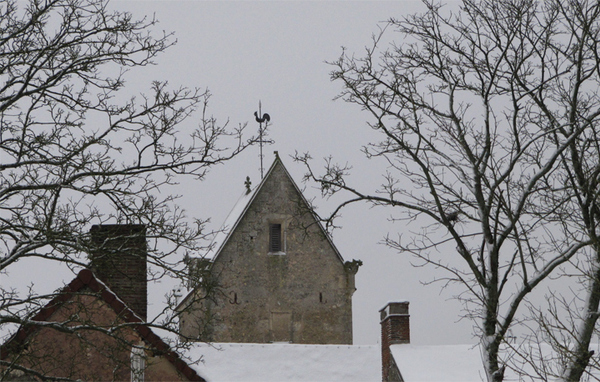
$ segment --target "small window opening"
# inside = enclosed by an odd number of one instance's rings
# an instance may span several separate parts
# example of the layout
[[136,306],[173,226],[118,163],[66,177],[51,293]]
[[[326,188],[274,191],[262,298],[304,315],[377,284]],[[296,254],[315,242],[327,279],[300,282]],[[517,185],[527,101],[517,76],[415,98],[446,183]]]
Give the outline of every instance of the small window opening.
[[281,224],[270,224],[270,230],[269,251],[270,253],[282,252],[283,247],[282,244],[282,233]]

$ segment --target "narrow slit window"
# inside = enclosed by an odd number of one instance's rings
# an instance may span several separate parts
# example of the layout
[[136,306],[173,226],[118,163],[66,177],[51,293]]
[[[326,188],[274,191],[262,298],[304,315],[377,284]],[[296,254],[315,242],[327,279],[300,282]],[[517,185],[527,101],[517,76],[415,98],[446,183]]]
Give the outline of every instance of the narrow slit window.
[[269,248],[269,252],[273,253],[282,251],[282,233],[281,224],[270,224],[270,233]]

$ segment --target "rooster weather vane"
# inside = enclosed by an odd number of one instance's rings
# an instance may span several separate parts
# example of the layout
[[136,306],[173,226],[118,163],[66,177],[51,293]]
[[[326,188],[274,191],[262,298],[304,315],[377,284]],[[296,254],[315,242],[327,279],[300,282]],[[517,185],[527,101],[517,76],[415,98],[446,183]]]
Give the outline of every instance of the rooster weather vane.
[[[261,106],[261,102],[259,100],[259,108],[258,112],[254,112],[255,119],[259,124],[259,140],[258,140],[260,148],[260,163],[261,179],[265,178],[264,177],[263,156],[263,144],[266,143],[271,144],[274,142],[271,140],[265,140],[266,133],[267,127],[270,121],[270,115],[266,113],[262,114]],[[264,122],[264,127],[262,126]]]

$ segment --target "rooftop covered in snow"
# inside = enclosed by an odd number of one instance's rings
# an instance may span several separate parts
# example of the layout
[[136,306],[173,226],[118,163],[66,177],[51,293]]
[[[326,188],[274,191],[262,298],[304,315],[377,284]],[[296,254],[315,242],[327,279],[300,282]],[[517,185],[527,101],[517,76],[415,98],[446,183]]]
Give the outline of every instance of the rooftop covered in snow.
[[292,381],[297,382],[339,381],[350,382],[381,381],[381,351],[379,345],[362,346],[350,345],[315,345],[281,344],[277,343],[267,344],[217,343],[213,344],[197,343],[189,350],[188,356],[193,359],[198,359],[202,356],[202,361],[192,367],[209,382],[219,382],[232,381],[247,382],[251,381],[272,382]]
[[[407,344],[391,345],[391,350],[395,361],[405,382],[483,382],[487,381],[483,365],[483,355],[479,345],[440,345],[418,346]],[[529,343],[525,342],[505,345],[503,356],[507,365],[504,375],[504,382],[521,381],[549,381],[557,379],[555,375],[561,372],[558,358],[549,344]],[[593,368],[588,368],[589,375],[584,375],[583,381],[595,381],[600,380],[600,373],[597,365]],[[600,348],[600,344],[592,344],[590,348],[598,352]]]

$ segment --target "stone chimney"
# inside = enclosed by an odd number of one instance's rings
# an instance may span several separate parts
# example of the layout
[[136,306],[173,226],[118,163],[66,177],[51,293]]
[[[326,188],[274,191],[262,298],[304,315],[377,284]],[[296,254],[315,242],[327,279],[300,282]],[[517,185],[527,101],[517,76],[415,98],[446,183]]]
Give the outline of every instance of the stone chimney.
[[400,371],[395,363],[391,353],[390,346],[397,344],[406,344],[410,343],[409,311],[409,302],[390,302],[385,307],[380,310],[380,317],[382,338],[381,342],[382,348],[382,378],[384,382],[391,381],[401,381]]
[[90,231],[92,243],[92,250],[90,254],[91,268],[97,277],[101,280],[135,313],[143,320],[147,320],[147,248],[145,226],[128,224],[120,225],[94,225]]

